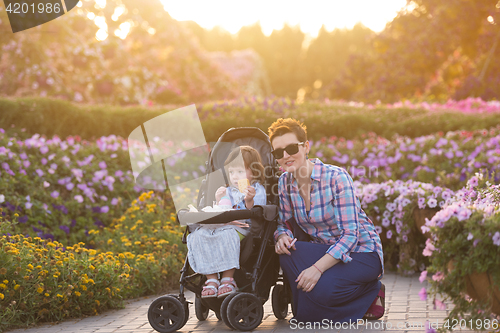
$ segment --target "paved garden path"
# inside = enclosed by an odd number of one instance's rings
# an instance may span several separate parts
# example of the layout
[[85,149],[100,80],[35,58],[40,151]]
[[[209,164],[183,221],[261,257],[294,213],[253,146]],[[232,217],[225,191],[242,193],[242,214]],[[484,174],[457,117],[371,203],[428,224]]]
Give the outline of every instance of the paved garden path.
[[[423,288],[418,279],[418,275],[403,277],[393,273],[387,273],[382,280],[386,286],[386,311],[384,316],[381,320],[369,321],[367,325],[362,325],[355,327],[337,329],[333,327],[310,329],[301,329],[288,323],[292,316],[290,311],[285,320],[277,320],[273,314],[270,299],[264,306],[264,318],[262,323],[254,332],[270,333],[275,332],[368,332],[377,332],[382,331],[415,333],[420,332],[426,332],[424,325],[428,321],[434,325],[437,323],[442,326],[449,310],[434,310],[431,300],[421,301],[418,292]],[[54,325],[45,324],[34,328],[11,330],[8,333],[54,333],[58,332],[71,333],[110,333],[114,332],[127,333],[156,333],[147,320],[148,307],[157,296],[130,301],[127,302],[125,309],[109,311],[98,316],[66,321]],[[198,321],[194,313],[194,305],[190,305],[190,316],[188,322],[179,332],[232,332],[222,321],[218,321],[212,311],[206,321]],[[194,301],[194,294],[190,293],[186,295],[189,301]],[[461,332],[470,332],[465,329]]]

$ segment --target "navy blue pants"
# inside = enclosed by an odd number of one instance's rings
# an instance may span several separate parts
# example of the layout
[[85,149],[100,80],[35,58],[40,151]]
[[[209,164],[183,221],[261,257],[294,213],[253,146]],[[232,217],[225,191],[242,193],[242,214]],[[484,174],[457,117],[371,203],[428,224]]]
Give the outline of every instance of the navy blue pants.
[[314,289],[307,293],[297,287],[296,279],[301,272],[311,266],[324,255],[330,246],[325,244],[319,244],[297,241],[295,245],[297,250],[291,250],[291,255],[280,255],[280,263],[284,273],[290,284],[292,290],[295,313],[295,319],[300,322],[321,322],[324,318],[336,322],[353,322],[362,318],[376,297],[381,287],[381,283],[378,279],[382,269],[379,257],[376,252],[362,253],[349,253],[352,260],[348,263],[339,262],[323,273]]

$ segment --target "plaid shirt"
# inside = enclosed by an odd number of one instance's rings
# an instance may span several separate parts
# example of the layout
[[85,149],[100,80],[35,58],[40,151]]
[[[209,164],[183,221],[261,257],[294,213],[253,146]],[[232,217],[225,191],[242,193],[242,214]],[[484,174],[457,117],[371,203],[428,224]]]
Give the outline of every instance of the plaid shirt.
[[[299,192],[297,181],[286,172],[279,178],[279,224],[274,236],[276,240],[283,232],[293,238],[291,230],[287,227],[286,222],[295,216],[297,224],[308,234],[312,237],[314,243],[327,244],[331,245],[327,252],[333,257],[347,263],[353,259],[348,255],[352,252],[377,252],[381,261],[383,275],[383,254],[381,241],[372,222],[361,208],[360,201],[356,196],[351,177],[345,169],[335,166],[322,163],[319,159],[313,160],[314,166],[311,176],[311,200],[309,216],[307,215],[305,203]],[[290,198],[287,191],[287,179],[291,179],[290,192]]]

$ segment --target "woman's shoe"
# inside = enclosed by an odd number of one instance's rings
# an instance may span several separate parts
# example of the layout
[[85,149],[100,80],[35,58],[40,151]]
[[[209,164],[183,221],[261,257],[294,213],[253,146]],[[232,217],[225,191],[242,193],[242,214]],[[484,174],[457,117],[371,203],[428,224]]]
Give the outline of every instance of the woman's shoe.
[[[203,287],[202,293],[207,290],[212,290],[215,292],[212,294],[207,294],[205,295],[201,294],[200,298],[214,298],[218,296],[218,289],[220,285],[220,282],[216,279],[207,279],[204,286]],[[208,285],[208,283],[214,283],[218,286]]]
[[[384,314],[385,312],[385,286],[382,282],[381,288],[377,296],[363,317],[363,319],[374,320],[380,319]],[[377,305],[377,300],[379,300],[379,298],[382,305]]]
[[[233,278],[226,277],[221,279],[221,285],[219,286],[218,293],[217,297],[220,298],[226,297],[228,295],[237,291],[238,291],[237,285],[236,284]],[[231,289],[223,293],[221,293],[221,289],[225,287],[229,288]]]

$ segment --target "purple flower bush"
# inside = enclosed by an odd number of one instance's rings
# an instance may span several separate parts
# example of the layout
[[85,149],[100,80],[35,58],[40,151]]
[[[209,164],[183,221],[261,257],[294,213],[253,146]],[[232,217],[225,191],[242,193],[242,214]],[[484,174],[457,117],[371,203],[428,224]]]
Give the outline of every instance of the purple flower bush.
[[[363,183],[380,183],[390,179],[395,180],[413,180],[445,187],[456,190],[465,186],[468,178],[475,173],[486,169],[499,175],[500,163],[500,126],[489,130],[465,131],[458,131],[419,137],[412,139],[402,136],[397,136],[391,141],[373,134],[363,135],[364,139],[360,140],[347,140],[335,137],[311,142],[311,156],[316,156],[327,162],[343,167],[348,170],[353,178]],[[500,180],[497,175],[496,181]]]
[[395,181],[390,180],[386,182],[363,185],[360,181],[355,181],[356,193],[360,200],[363,210],[374,223],[383,243],[384,254],[388,268],[396,267],[401,274],[411,274],[424,269],[427,262],[426,258],[422,255],[420,247],[425,245],[425,238],[415,225],[415,210],[429,210],[431,215],[438,211],[440,207],[451,201],[454,194],[452,190],[426,183],[417,182],[412,180],[404,181],[399,180]]
[[[423,229],[430,232],[431,236],[427,241],[422,254],[430,259],[430,264],[422,274],[420,281],[428,281],[430,289],[425,293],[434,297],[438,294],[446,295],[445,300],[452,302],[455,306],[449,314],[448,319],[459,318],[474,322],[479,319],[484,321],[493,312],[491,298],[489,303],[479,299],[474,299],[470,286],[471,275],[484,273],[489,274],[492,283],[489,287],[489,295],[493,295],[493,289],[500,287],[500,185],[491,184],[491,177],[478,173],[469,179],[465,188],[456,192],[452,199],[445,204],[443,208],[427,221]],[[496,314],[492,314],[490,319],[500,319],[497,307]]]
[[16,213],[20,215],[19,222],[14,228],[15,233],[55,240],[65,243],[73,244],[86,240],[87,231],[95,224],[103,223],[107,225],[127,207],[140,189],[134,186],[128,158],[126,141],[115,136],[101,137],[93,143],[72,136],[63,141],[56,136],[50,139],[37,135],[22,139],[17,136],[9,136],[1,131],[0,136],[0,186],[4,200],[0,205],[3,209],[2,215],[5,219]]

